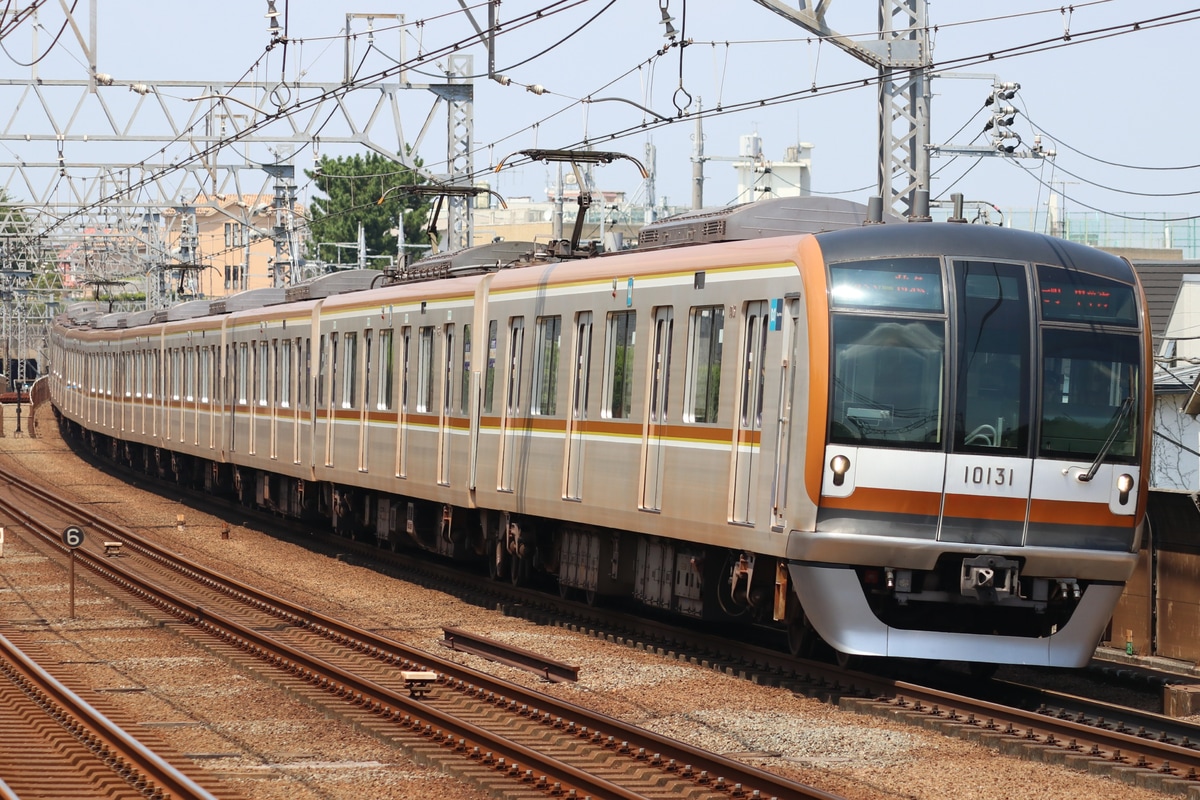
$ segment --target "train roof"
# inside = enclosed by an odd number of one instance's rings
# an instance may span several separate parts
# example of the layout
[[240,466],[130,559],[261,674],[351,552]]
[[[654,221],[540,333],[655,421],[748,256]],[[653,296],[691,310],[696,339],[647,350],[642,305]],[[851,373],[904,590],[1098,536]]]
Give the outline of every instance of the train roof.
[[911,222],[898,224],[870,225],[850,231],[844,230],[821,233],[816,236],[826,260],[837,261],[904,255],[932,255],[956,257],[975,257],[1061,265],[1128,282],[1134,280],[1134,272],[1129,262],[1117,256],[1086,245],[1043,234],[996,226],[958,223]]

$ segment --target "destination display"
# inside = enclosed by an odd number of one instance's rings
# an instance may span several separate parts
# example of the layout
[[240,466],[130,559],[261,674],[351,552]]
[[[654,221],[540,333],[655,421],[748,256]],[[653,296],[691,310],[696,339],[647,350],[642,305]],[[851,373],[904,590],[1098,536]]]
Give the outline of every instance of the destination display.
[[849,308],[940,312],[943,308],[943,295],[940,262],[938,258],[918,257],[846,262],[831,265],[831,291],[834,307]]
[[1136,326],[1137,322],[1133,286],[1097,276],[1066,269],[1038,266],[1038,274],[1040,307],[1043,320],[1051,321],[1104,323],[1117,325]]

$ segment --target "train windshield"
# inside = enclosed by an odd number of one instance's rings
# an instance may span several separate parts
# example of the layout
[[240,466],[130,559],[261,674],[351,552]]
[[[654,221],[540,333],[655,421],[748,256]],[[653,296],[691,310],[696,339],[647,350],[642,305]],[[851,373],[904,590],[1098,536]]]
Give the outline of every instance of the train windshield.
[[934,449],[941,448],[945,347],[945,327],[942,321],[900,320],[838,315],[834,320],[834,378],[831,440],[838,443],[887,445]]
[[1044,457],[1093,458],[1101,451],[1109,437],[1114,437],[1105,459],[1127,463],[1133,460],[1138,439],[1137,413],[1129,413],[1139,401],[1139,341],[1136,336],[1101,333],[1090,330],[1057,329],[1047,328],[1042,331],[1043,356],[1042,421],[1039,454]]

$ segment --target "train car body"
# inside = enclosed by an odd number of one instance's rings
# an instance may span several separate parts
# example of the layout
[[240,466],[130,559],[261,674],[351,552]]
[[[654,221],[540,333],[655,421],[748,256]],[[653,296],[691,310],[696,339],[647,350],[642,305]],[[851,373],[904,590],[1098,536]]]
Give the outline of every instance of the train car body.
[[699,618],[779,623],[794,651],[807,652],[820,638],[843,654],[1077,666],[1089,659],[1136,560],[1146,501],[1150,364],[1143,295],[1131,266],[1117,257],[1050,237],[984,226],[820,220],[824,232],[787,234],[777,217],[806,210],[776,203],[755,230],[781,234],[568,260],[502,257],[426,280],[400,282],[321,296],[278,296],[276,302],[135,317],[64,314],[51,335],[51,391],[64,427],[128,463],[290,516],[324,519],[341,533],[487,563],[491,576],[520,582],[549,574],[565,593],[631,597],[645,606]]

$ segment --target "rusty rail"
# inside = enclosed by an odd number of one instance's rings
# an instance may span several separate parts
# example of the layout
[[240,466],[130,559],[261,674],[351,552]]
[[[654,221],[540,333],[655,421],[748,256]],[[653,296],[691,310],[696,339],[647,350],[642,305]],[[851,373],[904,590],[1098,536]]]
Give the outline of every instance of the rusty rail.
[[439,643],[443,646],[456,651],[480,656],[494,662],[500,663],[540,675],[550,682],[578,682],[579,667],[545,657],[537,653],[460,629],[452,627],[443,627],[444,639]]

